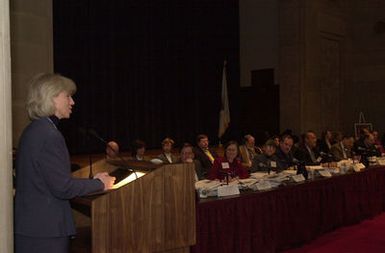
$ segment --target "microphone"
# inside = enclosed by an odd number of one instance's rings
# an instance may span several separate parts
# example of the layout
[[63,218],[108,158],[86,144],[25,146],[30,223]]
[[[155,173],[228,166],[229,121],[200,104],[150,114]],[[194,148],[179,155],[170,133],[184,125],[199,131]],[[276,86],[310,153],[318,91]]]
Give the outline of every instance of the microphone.
[[302,174],[306,180],[307,178],[308,180],[308,173],[306,169],[305,162],[297,159],[293,157],[293,161],[292,159],[293,164],[297,166],[297,175]]
[[[88,150],[89,166],[89,174],[88,178],[91,179],[93,179],[93,171],[92,167],[93,163],[92,158],[92,154],[91,150]],[[88,131],[87,130],[87,129],[83,127],[79,127],[78,129],[81,134],[85,136],[87,136]]]
[[109,142],[108,142],[97,133],[95,129],[89,128],[87,132],[89,134],[98,140],[112,150],[117,156],[125,165],[125,168],[131,171],[135,174],[136,179],[138,179],[138,178],[136,171],[134,169],[127,166],[128,161],[124,159],[120,154],[120,153],[115,151],[114,147],[111,146]]

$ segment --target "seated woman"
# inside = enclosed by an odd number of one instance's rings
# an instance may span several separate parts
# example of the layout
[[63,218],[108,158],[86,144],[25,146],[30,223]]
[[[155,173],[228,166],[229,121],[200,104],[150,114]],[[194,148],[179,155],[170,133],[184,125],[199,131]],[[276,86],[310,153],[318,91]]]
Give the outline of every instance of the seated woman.
[[225,156],[216,158],[210,171],[208,178],[212,180],[217,179],[223,180],[228,176],[230,180],[236,178],[248,178],[249,174],[247,170],[243,167],[238,155],[239,154],[237,141],[230,141],[224,146],[225,150]]
[[174,142],[171,138],[165,138],[162,142],[162,155],[161,153],[158,157],[163,163],[168,164],[175,163],[179,160],[178,159],[175,155],[171,153],[173,148]]
[[132,153],[131,151],[132,156],[132,160],[139,161],[149,161],[150,159],[144,155],[146,150],[146,144],[144,141],[137,139],[132,144]]

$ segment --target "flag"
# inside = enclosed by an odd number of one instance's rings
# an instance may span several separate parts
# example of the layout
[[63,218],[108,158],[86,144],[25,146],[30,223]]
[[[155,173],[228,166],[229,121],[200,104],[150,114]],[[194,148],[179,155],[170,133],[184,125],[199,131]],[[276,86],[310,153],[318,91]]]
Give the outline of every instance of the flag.
[[221,108],[219,114],[219,124],[218,137],[221,138],[221,137],[225,132],[229,125],[230,121],[229,101],[228,99],[226,73],[226,61],[224,62],[223,73],[222,81],[221,102]]

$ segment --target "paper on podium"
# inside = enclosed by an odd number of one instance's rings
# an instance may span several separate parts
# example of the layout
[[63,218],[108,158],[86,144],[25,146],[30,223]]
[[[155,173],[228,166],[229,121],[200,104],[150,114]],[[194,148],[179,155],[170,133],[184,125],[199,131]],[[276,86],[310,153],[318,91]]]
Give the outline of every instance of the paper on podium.
[[119,183],[113,185],[112,189],[117,189],[137,179],[145,175],[146,173],[141,172],[137,171],[137,172],[132,173],[128,176],[122,180],[118,182]]

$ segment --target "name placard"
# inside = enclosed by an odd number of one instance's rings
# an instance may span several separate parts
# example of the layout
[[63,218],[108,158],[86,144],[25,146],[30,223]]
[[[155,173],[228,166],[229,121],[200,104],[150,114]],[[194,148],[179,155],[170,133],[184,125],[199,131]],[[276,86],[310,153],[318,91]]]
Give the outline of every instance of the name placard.
[[293,181],[298,183],[299,182],[304,182],[305,180],[304,176],[301,174],[296,175],[292,176]]
[[229,185],[219,186],[218,189],[218,197],[228,196],[240,194],[240,192],[238,187],[239,186],[235,184],[233,185]]
[[318,173],[323,177],[332,177],[331,173],[327,170],[319,170]]
[[256,184],[256,188],[259,190],[268,190],[272,188],[272,187],[270,183],[270,182],[262,180],[263,181],[261,181],[257,183]]

